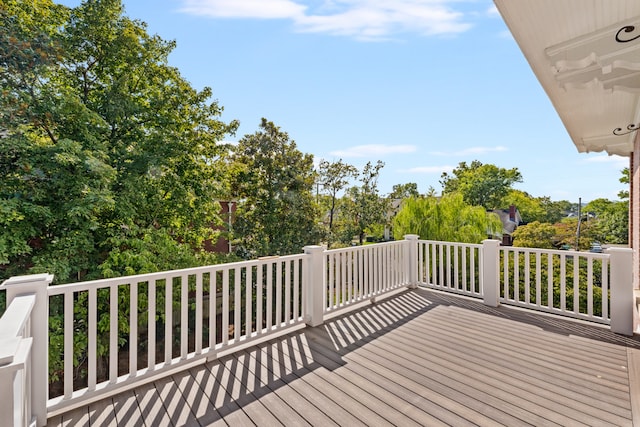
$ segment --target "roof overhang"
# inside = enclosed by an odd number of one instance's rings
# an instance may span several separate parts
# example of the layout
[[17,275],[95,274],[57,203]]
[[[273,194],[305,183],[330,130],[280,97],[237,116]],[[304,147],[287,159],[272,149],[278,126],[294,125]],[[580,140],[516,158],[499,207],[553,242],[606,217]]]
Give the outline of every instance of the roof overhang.
[[634,148],[634,140],[640,133],[640,33],[640,0],[494,0],[499,11],[535,74],[551,101],[579,152],[604,152],[628,157]]

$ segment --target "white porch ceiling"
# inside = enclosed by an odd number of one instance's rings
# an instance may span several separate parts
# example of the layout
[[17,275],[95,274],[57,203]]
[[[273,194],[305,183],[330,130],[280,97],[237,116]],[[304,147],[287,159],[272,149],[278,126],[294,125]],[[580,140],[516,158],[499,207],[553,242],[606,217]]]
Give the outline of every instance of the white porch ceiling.
[[640,0],[493,0],[512,34],[552,103],[579,152],[600,152],[628,156],[633,150],[633,141],[640,127]]

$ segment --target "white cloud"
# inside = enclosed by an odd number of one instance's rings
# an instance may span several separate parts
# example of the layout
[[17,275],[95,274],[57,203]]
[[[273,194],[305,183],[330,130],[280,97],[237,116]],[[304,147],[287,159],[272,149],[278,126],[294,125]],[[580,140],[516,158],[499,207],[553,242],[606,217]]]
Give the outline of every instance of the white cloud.
[[472,147],[464,149],[459,151],[449,152],[431,152],[428,154],[439,156],[458,156],[479,155],[488,153],[493,152],[503,152],[508,151],[508,148],[503,146],[498,146],[494,147]]
[[598,155],[591,156],[585,159],[585,162],[590,163],[609,164],[616,168],[621,169],[629,166],[629,158],[615,155],[600,154]]
[[405,154],[417,151],[417,147],[412,145],[392,145],[373,144],[369,145],[361,145],[348,148],[344,150],[331,151],[330,154],[334,156],[347,158],[352,157],[362,157],[383,156],[393,154]]
[[472,25],[464,20],[464,16],[450,7],[451,0],[396,0],[385,2],[377,0],[326,0],[314,8],[301,0],[184,0],[181,11],[191,14],[222,18],[287,19],[291,21],[297,31],[347,36],[362,40],[383,40],[391,38],[394,34],[410,32],[424,35],[455,34],[468,30]]
[[281,19],[283,18],[296,19],[304,15],[306,7],[290,0],[183,0],[184,5],[180,10],[190,14],[224,18],[248,18],[271,19]]
[[448,172],[448,173],[452,172],[455,168],[454,166],[442,165],[444,166],[427,166],[417,167],[406,169],[401,170],[400,172],[407,173],[430,174],[440,174],[444,172]]

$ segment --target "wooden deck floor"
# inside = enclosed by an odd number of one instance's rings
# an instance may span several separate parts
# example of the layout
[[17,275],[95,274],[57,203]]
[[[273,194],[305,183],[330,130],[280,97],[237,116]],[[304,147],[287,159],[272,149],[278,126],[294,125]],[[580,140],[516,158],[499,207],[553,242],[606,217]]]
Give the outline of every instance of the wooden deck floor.
[[413,426],[520,425],[607,425],[638,425],[638,394],[640,340],[614,335],[604,328],[504,307],[493,309],[471,300],[421,289],[407,291],[353,313],[335,319],[318,328],[307,328],[222,359],[49,419],[49,426],[120,425],[124,426],[271,425]]

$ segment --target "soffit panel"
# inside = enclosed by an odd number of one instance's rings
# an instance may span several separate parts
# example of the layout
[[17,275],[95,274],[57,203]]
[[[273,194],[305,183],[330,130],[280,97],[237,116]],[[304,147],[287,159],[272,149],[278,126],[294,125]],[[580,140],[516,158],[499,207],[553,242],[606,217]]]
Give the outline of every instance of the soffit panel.
[[635,26],[634,31],[620,33],[620,37],[632,38],[640,34],[640,1],[634,0],[495,0],[496,5],[539,81],[542,85],[579,152],[600,151],[627,156],[633,149],[634,131],[621,136],[613,134],[615,129],[621,128],[623,133],[640,121],[639,97],[640,93],[640,38],[626,43],[616,42],[614,37],[624,26]]

